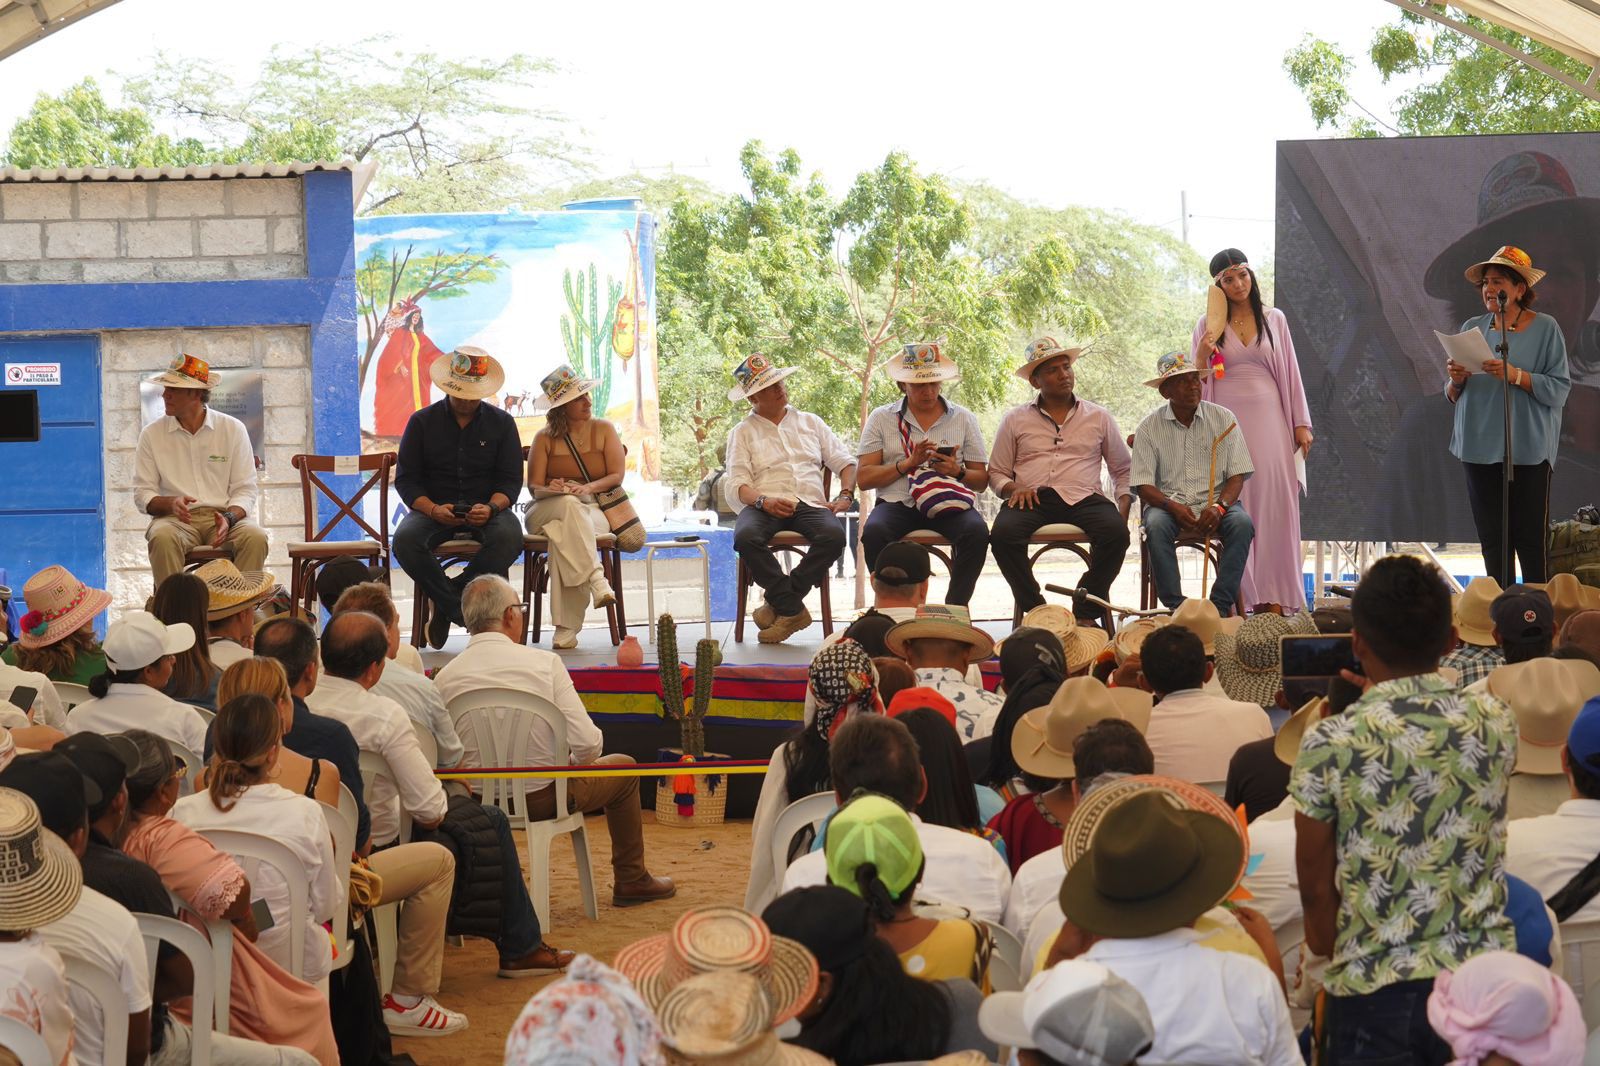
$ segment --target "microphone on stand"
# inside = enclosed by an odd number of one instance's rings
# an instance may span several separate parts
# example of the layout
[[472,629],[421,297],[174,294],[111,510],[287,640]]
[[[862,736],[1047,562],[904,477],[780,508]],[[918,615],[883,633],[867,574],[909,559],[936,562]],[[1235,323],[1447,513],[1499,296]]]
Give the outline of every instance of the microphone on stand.
[[1503,290],[1496,293],[1496,301],[1499,312],[1503,314],[1507,299],[1506,294]]

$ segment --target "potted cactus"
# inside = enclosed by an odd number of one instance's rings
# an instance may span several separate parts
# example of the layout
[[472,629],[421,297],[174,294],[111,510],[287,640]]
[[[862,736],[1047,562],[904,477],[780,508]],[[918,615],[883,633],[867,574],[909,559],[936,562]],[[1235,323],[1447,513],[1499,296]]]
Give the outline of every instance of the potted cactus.
[[[657,630],[662,698],[665,713],[680,723],[681,747],[665,749],[661,762],[676,760],[685,763],[726,760],[728,755],[705,752],[704,719],[710,707],[714,670],[721,660],[720,645],[712,638],[697,642],[689,701],[684,698],[688,670],[679,659],[675,624],[670,614],[662,614],[658,621]],[[658,823],[684,827],[722,823],[725,817],[727,785],[725,775],[671,774],[658,780],[655,809]]]

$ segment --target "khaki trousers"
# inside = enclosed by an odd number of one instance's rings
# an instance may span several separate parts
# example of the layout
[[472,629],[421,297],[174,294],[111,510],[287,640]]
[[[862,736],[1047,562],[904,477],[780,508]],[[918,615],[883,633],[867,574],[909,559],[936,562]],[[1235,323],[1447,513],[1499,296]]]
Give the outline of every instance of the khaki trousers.
[[438,843],[416,842],[376,851],[369,856],[369,865],[382,879],[381,903],[401,903],[397,927],[397,954],[392,992],[397,995],[431,995],[437,993],[441,983],[445,928],[453,887],[456,860],[449,850]]
[[[644,862],[639,785],[640,777],[608,777],[604,778],[574,778],[566,780],[569,811],[581,811],[587,814],[604,810],[612,846],[612,862],[615,885],[621,885],[640,880],[648,875]],[[543,820],[555,817],[555,787],[554,783],[528,797],[528,813],[534,820]],[[593,762],[597,765],[631,765],[636,760],[625,754],[604,755]]]
[[[168,576],[183,569],[186,553],[194,548],[210,544],[215,530],[216,511],[210,507],[191,507],[191,521],[187,524],[170,514],[153,519],[146,532],[148,552],[156,587]],[[243,573],[263,571],[269,545],[266,531],[247,518],[235,524],[223,543],[232,551],[234,565]]]
[[545,537],[549,540],[551,616],[558,629],[580,630],[593,599],[588,585],[601,571],[597,554],[596,535],[610,531],[599,507],[583,503],[578,497],[569,495],[536,500],[527,513],[525,521],[528,532]]

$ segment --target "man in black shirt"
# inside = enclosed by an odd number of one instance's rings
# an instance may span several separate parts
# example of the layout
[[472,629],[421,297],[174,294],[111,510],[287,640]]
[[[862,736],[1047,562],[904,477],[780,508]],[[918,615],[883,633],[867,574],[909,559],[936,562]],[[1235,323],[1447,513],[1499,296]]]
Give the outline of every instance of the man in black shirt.
[[[402,501],[410,510],[393,534],[394,558],[435,606],[427,637],[433,648],[443,647],[451,623],[461,624],[460,596],[468,581],[487,572],[505,576],[523,548],[522,524],[508,511],[522,489],[523,471],[520,438],[514,417],[482,400],[497,393],[505,378],[499,363],[481,349],[464,347],[434,360],[429,373],[446,397],[412,414],[400,440],[395,486]],[[464,537],[478,540],[482,546],[459,575],[448,577],[432,551],[439,543]]]

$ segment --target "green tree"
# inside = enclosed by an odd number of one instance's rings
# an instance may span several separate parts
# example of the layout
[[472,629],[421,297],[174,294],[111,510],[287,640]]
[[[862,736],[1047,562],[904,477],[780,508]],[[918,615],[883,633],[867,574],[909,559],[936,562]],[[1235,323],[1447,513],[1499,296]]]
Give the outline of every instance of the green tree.
[[0,158],[2,164],[25,169],[62,167],[111,168],[158,166],[185,166],[203,163],[213,158],[207,146],[192,138],[176,139],[156,131],[148,112],[137,106],[114,106],[107,102],[97,83],[90,77],[56,96],[39,94],[28,114],[15,122]]

